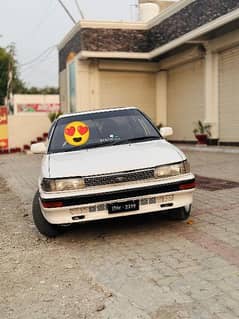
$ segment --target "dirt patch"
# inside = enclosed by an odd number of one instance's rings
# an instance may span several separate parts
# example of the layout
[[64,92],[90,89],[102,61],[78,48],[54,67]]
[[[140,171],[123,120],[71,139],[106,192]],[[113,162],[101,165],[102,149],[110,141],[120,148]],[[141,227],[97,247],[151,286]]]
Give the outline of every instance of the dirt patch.
[[0,201],[1,205],[0,212],[0,285],[1,289],[0,298],[0,317],[6,319],[19,319],[70,318],[96,318],[100,308],[104,309],[105,299],[111,294],[102,287],[97,284],[91,276],[82,269],[80,259],[70,251],[61,246],[59,247],[54,240],[48,240],[38,235],[32,223],[30,209],[24,207],[20,200],[7,186],[4,180],[0,179]]

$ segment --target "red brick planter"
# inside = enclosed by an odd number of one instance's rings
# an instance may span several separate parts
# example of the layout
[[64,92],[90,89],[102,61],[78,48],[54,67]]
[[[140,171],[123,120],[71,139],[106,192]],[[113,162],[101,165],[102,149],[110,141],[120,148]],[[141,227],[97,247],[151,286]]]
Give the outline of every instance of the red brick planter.
[[9,150],[7,149],[3,149],[5,150],[0,150],[0,155],[7,154],[9,153]]
[[30,150],[30,146],[25,144],[23,147],[24,152],[25,151],[28,150]]

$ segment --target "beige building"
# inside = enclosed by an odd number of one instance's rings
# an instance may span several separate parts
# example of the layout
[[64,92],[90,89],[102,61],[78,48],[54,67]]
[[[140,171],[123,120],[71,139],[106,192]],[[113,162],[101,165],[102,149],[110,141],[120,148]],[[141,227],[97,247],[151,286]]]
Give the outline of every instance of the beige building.
[[153,0],[141,2],[141,16],[143,20],[136,23],[83,21],[76,25],[59,45],[60,73],[60,97],[62,108],[65,112],[70,112],[116,106],[137,106],[151,117],[155,123],[172,126],[174,130],[173,141],[195,141],[193,133],[194,123],[201,120],[212,125],[212,138],[223,144],[239,145],[239,7],[239,1],[233,0],[208,1],[204,0],[183,0],[171,3],[167,1]]

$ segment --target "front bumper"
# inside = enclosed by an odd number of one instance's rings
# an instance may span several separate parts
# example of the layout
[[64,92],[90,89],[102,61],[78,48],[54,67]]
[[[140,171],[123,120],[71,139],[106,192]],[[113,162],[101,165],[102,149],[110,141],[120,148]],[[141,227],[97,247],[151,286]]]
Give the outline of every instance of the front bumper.
[[[78,196],[68,196],[52,198],[41,198],[40,201],[41,211],[48,222],[52,224],[69,224],[118,217],[125,216],[134,215],[167,210],[192,205],[193,193],[195,186],[195,180],[192,174],[190,179],[174,181],[166,183],[141,187],[137,187],[132,189],[123,189],[115,191],[92,194],[86,194]],[[133,200],[139,200],[139,209],[135,211],[131,211],[109,214],[107,206],[110,204],[130,201]],[[54,207],[55,204],[61,207]]]

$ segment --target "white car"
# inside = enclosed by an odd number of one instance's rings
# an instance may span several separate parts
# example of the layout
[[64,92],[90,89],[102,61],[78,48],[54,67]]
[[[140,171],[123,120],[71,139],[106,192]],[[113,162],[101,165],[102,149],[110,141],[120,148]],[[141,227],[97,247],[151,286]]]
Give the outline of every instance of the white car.
[[49,133],[49,142],[47,146],[42,143],[33,144],[31,149],[33,153],[45,153],[42,161],[39,188],[33,200],[33,216],[34,222],[39,232],[48,237],[56,237],[66,225],[110,218],[155,212],[166,212],[173,214],[177,219],[184,220],[188,218],[190,214],[195,184],[195,177],[190,171],[190,167],[185,155],[177,148],[163,138],[172,134],[172,128],[163,128],[159,131],[152,123],[146,115],[136,108],[118,108],[62,115],[54,122]]

